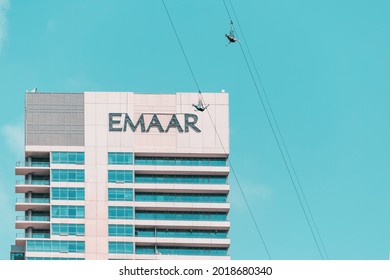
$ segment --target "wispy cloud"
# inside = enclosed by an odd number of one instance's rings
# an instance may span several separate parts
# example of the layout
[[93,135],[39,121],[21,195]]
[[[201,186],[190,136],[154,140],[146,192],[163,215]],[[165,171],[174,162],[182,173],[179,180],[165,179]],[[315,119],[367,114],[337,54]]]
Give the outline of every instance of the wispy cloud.
[[7,124],[2,127],[1,132],[5,140],[6,144],[11,151],[18,155],[23,155],[24,147],[24,124],[22,123],[19,123],[15,124]]
[[4,178],[0,177],[0,209],[2,209],[3,205],[8,205],[9,199],[8,193],[6,191],[6,185],[3,181],[3,179]]
[[[264,184],[258,183],[254,185],[246,184],[245,183],[241,184],[244,193],[247,200],[251,207],[255,205],[254,203],[260,203],[263,201],[269,200],[272,196],[272,192],[270,187]],[[232,205],[234,205],[237,211],[247,211],[244,199],[235,183],[233,186],[231,184],[231,191],[229,195],[229,200]]]
[[9,0],[0,0],[0,51],[1,51],[3,44],[7,37],[7,12],[10,6],[10,4]]
[[0,237],[2,241],[0,244],[0,259],[8,259],[9,253],[10,245],[14,244],[15,230],[14,221],[15,223],[15,213],[14,206],[15,196],[14,191],[12,187],[12,180],[6,180],[0,173],[0,211],[2,214],[2,225],[0,228]]
[[0,127],[0,135],[3,147],[3,151],[7,150],[7,153],[3,153],[2,162],[2,168],[0,171],[0,213],[2,213],[2,225],[0,228],[0,237],[2,241],[0,245],[0,259],[5,259],[8,257],[9,247],[14,242],[15,232],[14,225],[15,213],[14,206],[16,194],[13,185],[15,181],[13,166],[11,162],[15,162],[15,159],[22,159],[24,152],[24,123],[20,120],[19,122],[11,123],[4,125]]

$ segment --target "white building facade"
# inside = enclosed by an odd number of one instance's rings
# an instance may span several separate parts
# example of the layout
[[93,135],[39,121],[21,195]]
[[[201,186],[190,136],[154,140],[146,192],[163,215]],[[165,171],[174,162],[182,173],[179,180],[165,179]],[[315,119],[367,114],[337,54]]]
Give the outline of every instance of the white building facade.
[[20,176],[15,186],[19,197],[16,203],[16,227],[18,231],[15,244],[11,250],[11,259],[229,259],[230,240],[228,236],[230,225],[228,214],[230,207],[228,200],[229,188],[228,180],[229,170],[227,159],[229,155],[229,106],[227,93],[205,93],[201,95],[209,106],[205,112],[196,111],[192,105],[198,101],[198,93],[154,94],[142,94],[127,92],[41,93],[27,92],[25,108],[25,161],[17,163],[16,175]]

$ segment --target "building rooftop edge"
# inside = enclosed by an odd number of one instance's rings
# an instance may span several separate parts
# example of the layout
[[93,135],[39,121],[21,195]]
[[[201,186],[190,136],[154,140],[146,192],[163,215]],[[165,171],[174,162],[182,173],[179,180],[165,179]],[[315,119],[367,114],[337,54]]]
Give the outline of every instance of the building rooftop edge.
[[[167,95],[184,94],[198,94],[198,92],[174,92],[176,93],[170,92],[154,92],[156,93],[151,92],[147,92],[141,93],[142,92],[113,91],[95,91],[75,92],[45,92],[35,91],[37,92],[31,91],[26,91],[26,94],[75,94],[94,93],[130,93],[138,95],[142,95],[143,94],[147,95],[151,94],[158,95]],[[202,94],[225,94],[229,93],[223,90],[220,92],[202,92]]]

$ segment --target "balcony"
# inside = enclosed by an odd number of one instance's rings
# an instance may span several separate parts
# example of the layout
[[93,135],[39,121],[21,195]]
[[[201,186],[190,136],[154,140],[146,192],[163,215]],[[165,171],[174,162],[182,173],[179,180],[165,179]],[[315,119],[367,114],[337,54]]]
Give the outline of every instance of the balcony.
[[50,171],[50,162],[18,162],[16,163],[15,174],[18,175],[26,175],[32,173],[35,175],[49,175]]
[[50,167],[50,162],[16,162],[16,167]]
[[50,185],[50,180],[17,180],[16,183],[16,185]]
[[[156,244],[160,245],[173,246],[185,246],[189,244],[193,246],[218,247],[225,248],[229,248],[230,244],[230,239],[225,238],[225,239],[201,238],[178,238],[170,237],[172,238],[150,237],[134,237],[134,241],[137,245],[148,246]],[[112,238],[113,242],[114,241],[120,240],[116,237],[117,239]],[[111,238],[108,239],[111,240]],[[126,241],[128,240],[123,240]]]
[[25,229],[29,227],[31,227],[35,229],[49,229],[50,227],[50,216],[17,216],[16,219],[16,228],[19,229]]
[[16,203],[25,203],[42,204],[46,204],[50,203],[50,199],[48,198],[17,198],[16,201]]
[[134,165],[134,169],[137,174],[148,174],[152,173],[155,174],[179,174],[184,175],[188,174],[195,175],[223,175],[227,176],[229,173],[229,166],[183,166],[175,165],[171,166],[157,165]]
[[50,221],[50,217],[48,216],[17,216],[16,219],[16,221],[40,221],[38,222],[43,221]]
[[137,228],[145,228],[153,226],[160,228],[183,229],[206,230],[224,230],[228,231],[230,228],[230,221],[226,220],[227,221],[198,221],[180,220],[182,221],[174,220],[134,220],[133,223]]
[[50,233],[17,233],[16,236],[15,244],[19,246],[26,246],[26,241],[30,239],[49,239],[50,237]]
[[28,239],[32,238],[41,239],[49,239],[50,237],[50,233],[17,233],[16,236],[17,239]]
[[[138,201],[134,201],[134,205],[137,211],[138,210],[164,211],[209,211],[229,212],[230,208],[230,203],[204,203],[182,202],[162,202],[160,201],[156,202]],[[123,205],[119,202],[115,202],[115,205]],[[127,203],[123,203],[124,206]]]
[[48,198],[17,198],[16,201],[16,211],[25,211],[29,210],[40,211],[49,211],[50,209],[50,199]]
[[153,256],[158,256],[158,259],[200,259],[204,258],[211,259],[228,259],[229,257],[228,247],[212,246],[203,246],[201,247],[195,246],[191,248],[182,247],[174,245],[169,246],[165,244],[163,245],[144,245],[136,244],[136,248],[135,253],[140,257],[143,255],[152,257],[153,260]]
[[50,189],[50,180],[17,180],[16,183],[16,193],[26,193],[30,191],[32,192],[39,193],[49,193]]
[[[138,254],[138,253],[134,255],[128,255],[130,256],[124,255],[124,259],[146,260],[192,260],[190,261],[197,260],[202,260],[206,261],[215,260],[230,260],[230,256],[229,255],[223,256],[217,256],[203,255],[205,256],[197,255],[198,256],[192,255],[173,255],[151,254]],[[117,257],[119,255],[112,255],[113,257]]]

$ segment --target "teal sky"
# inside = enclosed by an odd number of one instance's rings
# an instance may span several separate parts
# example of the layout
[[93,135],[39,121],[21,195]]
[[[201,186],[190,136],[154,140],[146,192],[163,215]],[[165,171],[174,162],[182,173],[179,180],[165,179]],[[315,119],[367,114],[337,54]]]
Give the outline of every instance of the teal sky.
[[[390,35],[390,2],[385,0],[322,0],[318,1],[302,0],[232,0],[254,58],[296,168],[330,259],[388,259],[390,250]],[[2,215],[0,230],[0,259],[8,259],[10,246],[15,240],[15,179],[14,170],[15,162],[23,159],[24,91],[36,87],[41,91],[67,92],[100,91],[170,92],[197,91],[161,1],[112,0],[108,1],[84,0],[50,1],[0,0],[0,92],[1,96],[0,125],[0,211]],[[258,98],[239,46],[231,43],[227,48],[225,35],[229,30],[229,19],[222,0],[165,0],[202,92],[219,92],[223,89],[230,93],[231,160],[273,259],[320,259],[319,255]],[[266,259],[267,255],[259,240],[235,181],[231,175],[230,254],[233,259]]]

